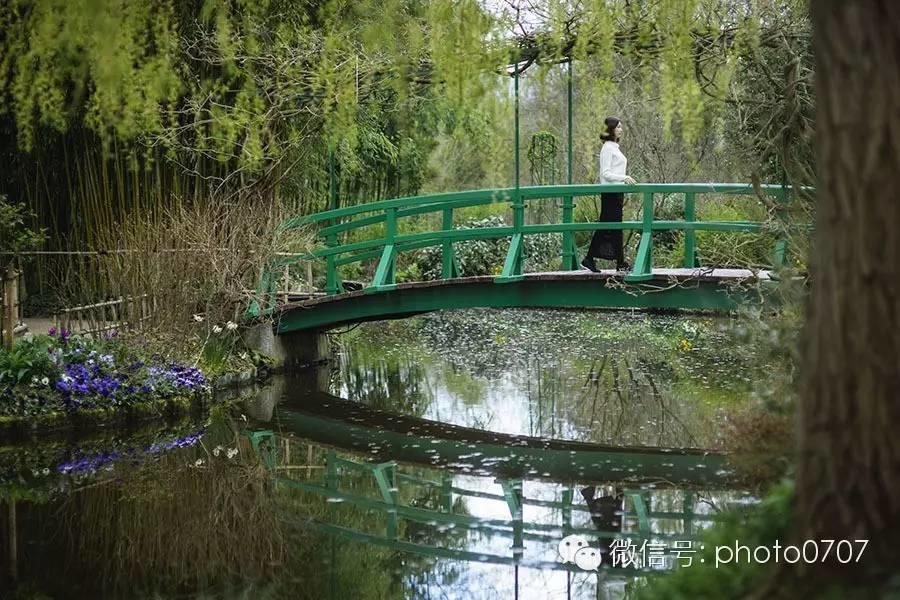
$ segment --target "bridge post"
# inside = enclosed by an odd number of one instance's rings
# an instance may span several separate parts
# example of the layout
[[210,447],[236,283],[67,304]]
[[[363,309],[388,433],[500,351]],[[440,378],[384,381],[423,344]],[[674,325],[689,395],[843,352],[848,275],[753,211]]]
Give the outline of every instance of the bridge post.
[[[695,244],[696,234],[692,228],[687,228],[684,233],[684,260],[683,264],[685,268],[692,268],[698,266]],[[693,224],[695,221],[695,192],[685,192],[684,211],[684,218],[687,223]]]
[[573,489],[570,487],[566,487],[562,493],[562,514],[563,536],[567,536],[570,534],[572,527],[572,511]]
[[[450,279],[460,275],[456,262],[452,240],[445,239],[442,244],[442,279]],[[443,211],[443,218],[442,229],[444,232],[453,230],[453,208],[445,208]]]
[[[645,537],[650,534],[650,527],[648,503],[644,496],[642,491],[625,491],[625,496],[631,499],[638,522],[638,531],[640,535]],[[622,524],[624,524],[625,516],[623,511]]]
[[453,481],[452,476],[445,471],[442,472],[441,487],[441,499],[442,511],[448,513],[452,513],[452,485]]
[[782,231],[779,235],[775,243],[773,258],[773,266],[776,271],[784,267],[787,255],[788,241],[783,230],[787,224],[786,206],[789,201],[788,190],[783,186],[780,197],[776,196],[776,217],[780,226],[782,227]]
[[387,537],[391,539],[398,539],[398,515],[396,506],[398,497],[396,485],[396,468],[397,464],[394,460],[389,462],[377,464],[372,467],[372,472],[382,497],[384,503],[390,505],[386,512],[387,522]]
[[[335,255],[329,255],[326,259],[326,293],[330,295],[334,295],[343,291],[343,287],[337,271],[336,260]],[[337,238],[336,234],[332,234],[326,237],[326,247],[333,247],[338,246]]]
[[328,449],[326,456],[326,462],[325,485],[326,489],[334,491],[338,489],[339,481],[337,458],[336,452],[332,449]]
[[524,550],[524,546],[523,539],[524,535],[523,514],[523,483],[521,479],[514,479],[512,480],[501,480],[500,482],[513,522],[513,544],[512,548],[515,555],[522,554]]
[[[562,235],[561,269],[566,271],[577,269],[577,257],[573,233],[570,231],[565,231]],[[561,223],[568,224],[573,222],[573,199],[570,195],[563,198]]]
[[388,289],[392,289],[395,285],[395,273],[396,251],[395,243],[396,231],[396,208],[390,208],[385,211],[385,228],[384,248],[371,285],[366,288],[367,291],[380,291]]
[[642,225],[641,235],[637,254],[632,272],[624,278],[626,282],[635,282],[646,281],[652,278],[652,235],[653,213],[653,192],[644,192],[643,196]]

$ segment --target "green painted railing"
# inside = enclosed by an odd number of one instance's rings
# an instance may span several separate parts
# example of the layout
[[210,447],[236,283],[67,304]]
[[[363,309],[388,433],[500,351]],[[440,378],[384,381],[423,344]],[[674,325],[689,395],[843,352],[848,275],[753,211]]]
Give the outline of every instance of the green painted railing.
[[[523,561],[524,541],[549,542],[553,547],[565,536],[576,534],[589,539],[616,538],[631,540],[639,546],[643,542],[664,543],[693,540],[698,537],[698,524],[705,525],[722,519],[720,514],[698,511],[698,496],[691,490],[683,490],[682,512],[650,510],[648,489],[622,489],[626,501],[620,521],[624,527],[605,530],[573,524],[573,513],[590,513],[589,506],[576,503],[575,487],[563,486],[561,501],[525,497],[523,479],[495,479],[503,494],[495,494],[453,486],[453,475],[447,471],[440,472],[441,481],[436,481],[403,472],[397,462],[365,462],[340,456],[334,449],[326,449],[325,467],[319,479],[297,479],[279,473],[280,437],[271,430],[249,432],[251,446],[272,473],[274,483],[286,493],[298,492],[321,497],[328,502],[352,506],[382,516],[372,522],[385,523],[383,532],[364,531],[327,522],[307,519],[302,523],[360,542],[385,546],[395,550],[435,557],[500,564],[525,564],[547,569],[579,570],[575,566],[552,562]],[[476,531],[495,536],[511,538],[511,555],[502,555],[415,543],[401,539],[402,521],[425,524],[442,531]],[[484,518],[454,511],[454,498],[478,498],[505,502],[510,517]],[[417,497],[418,493],[400,494],[409,486],[439,491],[439,507],[429,508],[402,503],[401,496]],[[524,506],[538,506],[550,510],[542,523],[524,519]],[[370,476],[375,495],[369,486],[341,485],[352,474]],[[659,549],[662,554],[674,554],[670,546]],[[286,513],[281,517],[289,520],[296,519],[296,515]]]
[[[523,239],[530,234],[562,233],[561,270],[573,270],[579,268],[573,232],[603,230],[635,230],[640,234],[634,268],[624,278],[626,282],[647,281],[653,277],[653,232],[667,230],[684,231],[684,267],[697,267],[696,231],[760,232],[763,223],[746,221],[696,221],[696,196],[703,194],[757,197],[761,194],[770,198],[776,207],[786,207],[791,188],[777,185],[752,186],[748,184],[617,184],[561,185],[477,190],[393,199],[332,210],[293,219],[284,224],[283,228],[316,227],[324,246],[309,253],[281,256],[275,265],[264,273],[259,290],[260,297],[250,309],[251,316],[273,309],[277,270],[301,261],[325,260],[326,293],[334,295],[343,291],[339,267],[356,262],[378,260],[374,277],[366,292],[375,293],[395,289],[395,268],[398,253],[438,245],[443,251],[442,278],[449,279],[460,276],[452,245],[457,241],[510,237],[510,245],[501,274],[494,279],[499,284],[523,279]],[[607,192],[641,194],[642,220],[616,223],[573,222],[572,202],[575,198],[598,195]],[[499,227],[453,229],[453,216],[456,209],[495,203],[509,203],[513,217],[511,225]],[[560,223],[525,224],[525,203],[530,201],[560,201]],[[654,197],[658,194],[683,196],[684,220],[657,220],[654,216]],[[403,233],[399,225],[401,219],[437,212],[441,215],[441,230]],[[379,228],[371,239],[342,244],[338,238],[369,226]],[[777,240],[773,255],[773,269],[783,265],[786,249],[786,239]]]

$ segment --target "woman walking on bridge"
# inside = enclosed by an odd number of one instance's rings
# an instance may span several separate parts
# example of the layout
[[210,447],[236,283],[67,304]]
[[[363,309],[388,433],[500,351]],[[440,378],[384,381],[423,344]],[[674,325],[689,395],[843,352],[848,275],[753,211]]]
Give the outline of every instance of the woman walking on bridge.
[[[619,145],[623,130],[621,121],[614,117],[607,117],[604,122],[605,130],[601,137],[604,141],[599,156],[600,183],[624,183],[630,185],[636,184],[635,180],[626,174],[627,159],[621,151]],[[597,258],[615,260],[617,270],[628,270],[632,267],[624,260],[623,237],[623,230],[596,230],[593,235],[588,252],[580,265],[593,272],[599,272],[593,260]],[[624,192],[601,193],[601,210],[598,222],[622,222],[623,212]]]

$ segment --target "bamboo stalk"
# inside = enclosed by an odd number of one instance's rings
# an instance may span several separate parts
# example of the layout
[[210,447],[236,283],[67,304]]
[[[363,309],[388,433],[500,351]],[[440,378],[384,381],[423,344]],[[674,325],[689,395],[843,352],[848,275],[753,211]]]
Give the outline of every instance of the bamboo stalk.
[[3,318],[2,322],[3,334],[3,345],[7,350],[12,348],[17,307],[17,288],[18,274],[13,270],[5,270],[3,278]]
[[111,329],[121,328],[121,325],[119,321],[119,312],[118,308],[123,306],[124,301],[122,297],[120,297],[117,302],[117,303],[110,306],[111,318]]

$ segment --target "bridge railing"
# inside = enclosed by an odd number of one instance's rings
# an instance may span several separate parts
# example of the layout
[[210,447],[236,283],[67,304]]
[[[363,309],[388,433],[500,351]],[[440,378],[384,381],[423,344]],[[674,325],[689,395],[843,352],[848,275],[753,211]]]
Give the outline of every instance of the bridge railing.
[[[328,503],[354,507],[378,518],[368,520],[375,528],[352,527],[350,523],[333,523],[340,515],[329,511],[325,516],[327,520],[303,519],[303,524],[358,541],[429,556],[502,564],[523,564],[546,569],[580,570],[573,565],[541,561],[525,556],[526,542],[534,542],[538,557],[542,548],[555,548],[564,536],[578,535],[588,539],[627,540],[636,545],[654,543],[660,556],[678,554],[666,545],[690,544],[705,527],[724,518],[722,514],[699,510],[701,500],[692,488],[681,489],[681,510],[653,510],[650,491],[620,484],[624,499],[618,525],[609,522],[601,528],[592,519],[589,526],[581,524],[592,508],[578,501],[574,486],[561,484],[560,500],[525,496],[525,480],[518,478],[494,479],[501,494],[455,486],[452,472],[442,470],[437,480],[406,472],[397,462],[366,462],[355,456],[340,456],[334,448],[325,448],[324,465],[316,465],[318,477],[311,476],[308,463],[296,470],[278,462],[290,460],[290,450],[281,450],[285,438],[270,430],[257,430],[247,434],[252,449],[272,475],[272,481],[287,494],[298,492],[323,499]],[[405,522],[423,524],[441,531],[473,531],[489,536],[511,539],[510,554],[475,552],[446,545],[428,545],[404,539],[401,524]],[[477,516],[460,510],[455,501],[477,499],[506,503],[508,515]],[[409,498],[421,497],[423,491],[436,500],[430,506],[410,503]],[[545,512],[541,518],[525,518],[526,506],[543,508]],[[296,515],[287,513],[282,518],[296,519]]]
[[[344,291],[338,269],[350,263],[379,260],[368,293],[395,289],[395,267],[399,253],[434,246],[442,247],[442,279],[448,279],[460,276],[454,253],[454,242],[509,237],[510,243],[501,274],[494,279],[499,284],[523,279],[523,240],[526,235],[562,233],[561,267],[565,270],[578,269],[574,232],[602,230],[632,230],[640,233],[634,268],[624,278],[626,282],[647,281],[653,277],[653,231],[684,231],[684,267],[697,267],[696,231],[760,232],[764,223],[748,221],[697,221],[696,196],[704,194],[756,197],[765,196],[778,211],[786,208],[791,188],[785,186],[711,183],[697,184],[670,184],[598,184],[542,186],[476,190],[392,199],[331,210],[293,219],[284,224],[284,229],[315,226],[324,246],[311,252],[281,257],[273,267],[265,272],[260,286],[261,300],[251,308],[251,315],[273,309],[275,277],[278,268],[303,261],[325,260],[326,293],[335,294]],[[575,199],[609,192],[640,194],[642,203],[641,220],[616,222],[573,222]],[[454,229],[454,211],[462,208],[497,203],[508,203],[512,212],[512,224],[498,227]],[[525,224],[526,201],[561,201],[558,223]],[[683,199],[683,220],[657,220],[654,215],[654,198],[656,194],[681,195]],[[404,234],[398,227],[398,220],[430,213],[441,213],[441,229]],[[371,238],[342,244],[341,237],[367,227],[378,227],[379,234]],[[777,268],[784,263],[787,243],[783,237],[776,242],[773,254],[773,267]]]

